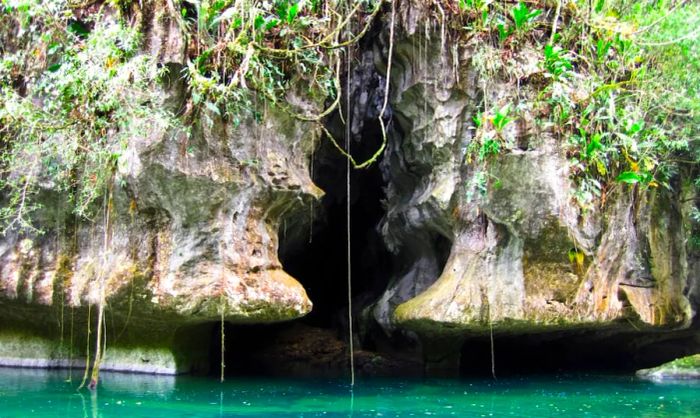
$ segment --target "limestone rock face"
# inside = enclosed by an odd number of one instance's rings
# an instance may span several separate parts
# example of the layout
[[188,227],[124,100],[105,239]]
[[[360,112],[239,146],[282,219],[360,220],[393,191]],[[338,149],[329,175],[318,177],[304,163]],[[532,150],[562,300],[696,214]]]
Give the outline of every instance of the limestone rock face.
[[[302,128],[292,125],[282,126],[278,116],[269,115],[262,124],[250,123],[232,131],[221,121],[203,122],[188,138],[184,133],[155,130],[131,141],[129,154],[120,162],[121,186],[114,190],[114,209],[108,233],[104,224],[82,225],[77,228],[75,253],[57,243],[61,238],[51,234],[30,238],[6,237],[2,243],[0,277],[5,298],[25,298],[29,303],[51,304],[59,291],[72,306],[99,302],[103,290],[107,300],[123,291],[137,276],[145,279],[143,300],[152,309],[170,312],[189,320],[217,319],[222,308],[227,319],[234,321],[279,321],[302,316],[312,308],[302,286],[282,270],[277,254],[277,230],[279,217],[302,200],[318,196],[319,192],[311,182],[303,164],[303,155],[291,148],[312,140]],[[71,275],[63,270],[72,265]]]
[[[389,145],[382,167],[387,185],[387,213],[381,225],[385,240],[405,269],[393,276],[388,289],[374,306],[374,318],[389,332],[400,327],[428,335],[465,335],[489,331],[515,333],[574,328],[683,328],[689,326],[696,310],[689,299],[699,280],[689,269],[684,223],[690,210],[680,203],[682,191],[644,190],[619,184],[596,206],[584,210],[574,202],[575,186],[570,178],[571,167],[560,138],[536,122],[535,110],[529,104],[538,91],[524,81],[540,72],[534,52],[524,49],[505,59],[507,65],[489,67],[483,60],[486,46],[470,42],[463,44],[415,24],[426,10],[410,1],[402,7],[403,31],[396,43],[392,75],[392,109],[403,136]],[[469,147],[477,135],[470,122],[481,113],[486,102],[487,112],[509,104],[520,105],[518,119],[506,126],[502,137],[511,138],[508,150],[488,160],[469,155]],[[439,255],[435,254],[435,236],[452,242],[445,266],[440,270]],[[387,40],[383,38],[378,49],[387,51]]]
[[[384,216],[378,228],[394,260],[387,286],[363,312],[389,336],[406,331],[418,333],[427,347],[491,331],[512,335],[566,329],[648,331],[688,328],[700,305],[700,256],[688,248],[686,225],[694,196],[681,185],[672,191],[617,185],[595,205],[584,210],[574,202],[570,163],[557,133],[536,122],[536,111],[530,104],[539,92],[529,81],[541,72],[537,53],[526,48],[495,63],[485,59],[498,53],[475,41],[450,39],[444,28],[430,26],[426,1],[399,1],[390,88],[388,143],[380,164],[385,186]],[[235,124],[205,109],[194,117],[186,104],[185,82],[174,76],[164,86],[163,108],[193,119],[186,129],[155,124],[132,138],[120,158],[106,215],[89,222],[76,222],[59,203],[61,199],[48,186],[42,195],[44,235],[8,235],[0,238],[0,364],[39,366],[71,366],[73,359],[67,359],[69,328],[78,330],[72,345],[85,347],[96,305],[106,305],[112,317],[107,368],[172,374],[193,369],[207,354],[209,330],[195,327],[208,322],[269,323],[304,317],[313,307],[302,284],[285,272],[278,258],[278,230],[283,215],[290,223],[305,224],[301,210],[323,194],[308,176],[320,129],[273,108]],[[352,135],[361,136],[363,118],[376,120],[383,97],[383,79],[375,72],[385,71],[389,32],[385,15],[383,28],[357,53],[360,76],[355,79]],[[175,75],[183,69],[185,42],[176,22],[151,9],[141,15],[145,50]],[[518,107],[518,119],[506,126],[502,135],[509,138],[508,148],[493,158],[481,159],[470,150],[478,135],[470,121],[509,103]],[[291,103],[311,110],[322,107],[302,97],[287,97]],[[358,91],[370,83],[376,91]]]
[[[68,333],[68,310],[79,314],[84,325],[87,306],[103,303],[115,317],[116,329],[127,325],[153,336],[154,327],[164,331],[152,344],[170,346],[177,328],[190,324],[221,320],[260,323],[282,321],[303,317],[313,306],[301,284],[283,270],[277,255],[279,219],[323,194],[309,178],[307,157],[319,132],[279,111],[267,110],[258,122],[252,117],[243,119],[238,126],[210,112],[200,112],[188,129],[154,124],[131,138],[119,160],[107,216],[102,214],[92,223],[74,221],[60,206],[61,199],[48,188],[40,198],[45,209],[40,214],[40,226],[47,231],[44,235],[10,235],[0,238],[0,339],[15,340],[18,332],[30,338],[58,338],[59,328],[61,342]],[[146,50],[174,75],[163,87],[163,106],[176,113],[184,110],[185,87],[179,75],[184,64],[183,39],[175,22],[155,16],[155,11],[143,11]],[[60,306],[61,317],[34,328],[25,324],[53,311],[56,315]],[[59,356],[58,350],[47,348],[37,357],[48,358]],[[21,306],[27,317],[17,318],[17,306]],[[164,370],[184,369],[171,362]],[[310,109],[317,105],[293,98]],[[68,225],[58,233],[53,225]],[[85,334],[85,326],[76,331]]]

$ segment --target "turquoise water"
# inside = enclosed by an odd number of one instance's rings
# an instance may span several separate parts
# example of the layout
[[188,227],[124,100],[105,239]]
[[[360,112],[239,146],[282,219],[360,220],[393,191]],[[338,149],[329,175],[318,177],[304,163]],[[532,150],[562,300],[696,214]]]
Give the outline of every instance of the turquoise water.
[[444,380],[408,380],[386,379],[360,380],[351,397],[346,380],[231,379],[222,384],[215,380],[191,377],[166,377],[102,373],[102,385],[96,393],[75,391],[77,377],[74,372],[73,382],[65,382],[69,372],[0,368],[0,417],[150,417],[279,417],[472,417],[507,416],[530,417],[563,416],[650,417],[683,417],[700,416],[700,382],[651,383],[630,377],[608,376],[529,377],[501,379],[497,381],[482,379]]

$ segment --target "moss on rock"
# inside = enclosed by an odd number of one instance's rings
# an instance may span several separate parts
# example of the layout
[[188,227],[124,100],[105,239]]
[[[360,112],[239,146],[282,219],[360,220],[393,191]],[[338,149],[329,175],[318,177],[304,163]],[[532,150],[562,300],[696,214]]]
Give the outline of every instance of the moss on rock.
[[700,379],[700,354],[697,354],[677,359],[654,368],[638,370],[637,375],[642,378],[655,380],[676,379]]

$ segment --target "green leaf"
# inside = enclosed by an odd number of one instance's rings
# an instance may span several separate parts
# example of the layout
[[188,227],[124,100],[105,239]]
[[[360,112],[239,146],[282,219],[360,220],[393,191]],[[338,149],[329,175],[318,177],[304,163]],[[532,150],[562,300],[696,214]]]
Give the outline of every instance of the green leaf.
[[633,135],[639,132],[643,129],[644,123],[644,121],[638,121],[633,123],[632,123],[630,127],[628,129],[628,133],[629,135]]
[[459,0],[459,7],[461,10],[465,10],[472,7],[474,3],[474,0]]
[[193,91],[192,94],[192,99],[194,104],[198,104],[200,103],[202,99],[202,95],[196,91]]
[[258,30],[265,24],[265,19],[261,14],[257,14],[254,20],[254,27],[257,31]]
[[517,6],[512,9],[511,13],[517,30],[521,30],[529,23],[542,13],[543,10],[537,9],[530,11],[527,5],[520,1]]
[[617,176],[616,181],[625,183],[630,184],[634,184],[639,183],[642,179],[643,178],[636,173],[631,171],[626,171],[621,173],[621,174]]
[[504,42],[512,33],[512,28],[508,27],[501,23],[497,25],[499,36],[499,42]]
[[595,11],[599,13],[600,12],[601,12],[604,6],[605,2],[605,0],[598,0],[596,3],[595,7]]
[[598,39],[596,44],[596,48],[597,58],[599,62],[602,62],[607,56],[610,49],[612,45],[612,42],[602,39]]
[[279,24],[280,23],[280,19],[274,18],[275,17],[266,19],[265,27],[265,31],[267,31],[273,28]]
[[290,24],[294,21],[298,14],[300,10],[301,1],[291,6],[288,11],[286,21]]
[[482,123],[483,114],[482,112],[478,112],[472,119],[476,128],[477,128],[481,127]]
[[603,147],[600,140],[601,138],[600,134],[596,134],[591,137],[591,141],[588,144],[586,148],[586,157],[589,158],[592,156],[595,151],[601,150],[604,148]]

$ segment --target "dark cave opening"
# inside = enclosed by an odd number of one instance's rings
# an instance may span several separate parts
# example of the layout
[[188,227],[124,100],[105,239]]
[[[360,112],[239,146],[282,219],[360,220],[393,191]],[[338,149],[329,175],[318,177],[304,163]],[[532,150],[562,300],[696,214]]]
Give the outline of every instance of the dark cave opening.
[[[279,256],[285,270],[302,283],[314,305],[312,312],[302,320],[306,325],[343,330],[347,328],[347,192],[346,188],[347,159],[324,137],[314,155],[312,179],[326,193],[309,215],[314,219],[309,223],[296,225],[293,231],[289,225],[281,227]],[[377,161],[365,169],[350,168],[350,200],[352,299],[356,307],[366,306],[379,296],[386,286],[392,268],[390,255],[384,244],[378,228],[384,213],[383,203],[385,182],[380,168],[381,156]],[[362,161],[371,156],[381,145],[382,136],[379,124],[376,120],[365,124],[358,140],[352,140],[351,151],[356,161]],[[342,132],[339,123],[328,129],[334,131]]]

